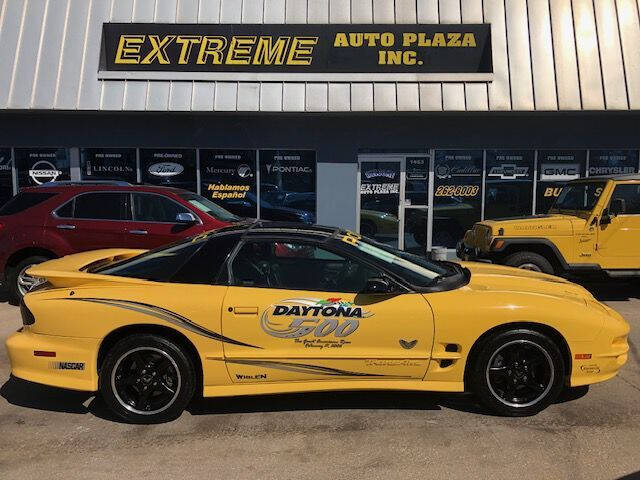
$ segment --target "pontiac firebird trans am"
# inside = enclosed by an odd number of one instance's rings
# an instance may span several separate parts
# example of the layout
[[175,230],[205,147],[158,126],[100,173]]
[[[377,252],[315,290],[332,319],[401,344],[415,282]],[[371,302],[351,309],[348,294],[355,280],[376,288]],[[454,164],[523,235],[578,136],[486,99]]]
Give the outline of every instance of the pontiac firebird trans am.
[[347,231],[330,228],[256,222],[228,227],[152,251],[113,249],[76,254],[31,267],[29,274],[45,280],[23,299],[21,311],[24,327],[6,341],[14,377],[74,390],[99,391],[111,409],[126,420],[141,423],[168,421],[180,415],[196,392],[207,397],[335,390],[384,389],[475,393],[488,409],[502,415],[519,416],[535,414],[552,403],[564,387],[590,384],[612,378],[627,359],[629,326],[619,314],[599,302],[580,286],[550,275],[488,264],[433,262],[388,247]]

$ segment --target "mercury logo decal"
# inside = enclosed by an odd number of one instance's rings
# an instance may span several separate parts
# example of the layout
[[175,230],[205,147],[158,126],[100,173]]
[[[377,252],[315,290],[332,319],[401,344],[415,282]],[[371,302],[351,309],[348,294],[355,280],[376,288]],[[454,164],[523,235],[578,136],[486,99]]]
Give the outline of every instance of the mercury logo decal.
[[148,172],[152,175],[160,177],[170,177],[178,175],[184,171],[184,167],[182,165],[172,162],[162,162],[153,164],[148,168]]
[[261,318],[261,326],[266,333],[278,338],[299,338],[312,334],[316,337],[323,337],[332,334],[336,337],[347,337],[357,330],[361,319],[370,317],[374,314],[341,298],[317,299],[298,298],[284,300],[266,309]]
[[36,162],[28,172],[29,176],[37,185],[54,181],[63,173],[59,170],[50,162],[45,160],[40,161]]
[[246,164],[240,164],[237,169],[237,173],[240,178],[245,178],[252,177],[253,175],[252,171],[250,166]]

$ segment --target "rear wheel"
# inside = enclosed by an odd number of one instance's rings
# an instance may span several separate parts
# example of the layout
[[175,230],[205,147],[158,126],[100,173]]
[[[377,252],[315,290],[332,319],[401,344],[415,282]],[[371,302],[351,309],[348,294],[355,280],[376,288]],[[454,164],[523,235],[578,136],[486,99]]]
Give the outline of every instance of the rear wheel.
[[51,259],[43,256],[31,256],[18,263],[15,267],[10,269],[8,276],[8,285],[11,303],[19,303],[23,296],[31,290],[32,288],[40,283],[39,279],[32,277],[26,274],[26,271],[33,266],[50,260]]
[[550,274],[554,274],[555,272],[551,263],[542,255],[532,252],[522,251],[524,252],[518,252],[508,256],[505,260],[506,265],[527,270]]
[[512,416],[527,416],[536,414],[548,406],[556,399],[563,389],[565,370],[561,353],[557,345],[548,337],[541,333],[526,329],[519,329],[496,333],[482,343],[471,367],[470,381],[474,392],[485,406],[499,415]]
[[193,363],[187,354],[179,345],[161,336],[150,334],[142,334],[127,337],[119,341],[109,352],[100,370],[99,387],[104,400],[114,413],[128,422],[148,424],[170,421],[180,416],[194,395],[195,387],[195,372]]

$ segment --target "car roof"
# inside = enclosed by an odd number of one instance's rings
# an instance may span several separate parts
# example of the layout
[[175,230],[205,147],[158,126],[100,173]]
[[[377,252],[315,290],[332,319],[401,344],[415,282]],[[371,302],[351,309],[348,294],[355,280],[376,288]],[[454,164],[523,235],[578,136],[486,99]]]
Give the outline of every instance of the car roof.
[[134,185],[124,182],[51,182],[38,186],[33,186],[21,188],[20,192],[44,192],[67,193],[73,194],[87,192],[144,192],[155,193],[192,194],[193,192],[183,189],[172,187],[149,185]]
[[567,183],[581,182],[583,181],[598,180],[602,180],[625,181],[640,181],[640,174],[618,174],[616,175],[607,175],[591,176],[573,180]]

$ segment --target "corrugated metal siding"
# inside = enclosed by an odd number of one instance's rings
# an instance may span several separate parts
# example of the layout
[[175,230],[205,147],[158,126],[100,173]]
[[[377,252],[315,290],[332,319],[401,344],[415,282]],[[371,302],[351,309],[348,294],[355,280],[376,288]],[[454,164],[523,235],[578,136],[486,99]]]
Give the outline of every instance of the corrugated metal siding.
[[[129,110],[168,111],[311,111],[316,112],[369,111],[604,110],[640,109],[640,25],[638,0],[0,0],[0,109]],[[486,83],[391,83],[185,82],[97,80],[102,22],[258,23],[492,23],[494,81]]]

